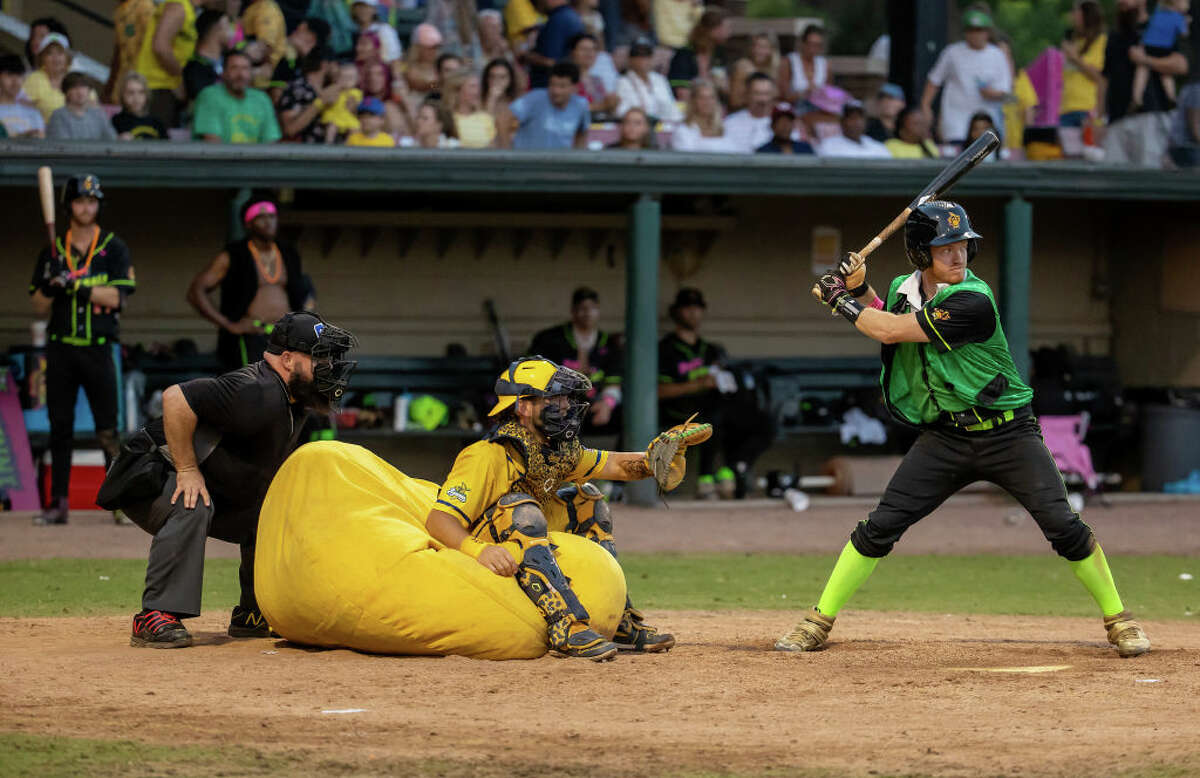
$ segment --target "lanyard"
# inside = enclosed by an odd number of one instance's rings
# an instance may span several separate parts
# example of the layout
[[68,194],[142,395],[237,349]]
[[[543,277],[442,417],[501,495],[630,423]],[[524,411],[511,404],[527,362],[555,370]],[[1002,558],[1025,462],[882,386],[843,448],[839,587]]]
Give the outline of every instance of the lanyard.
[[282,258],[275,243],[272,243],[272,252],[277,259],[277,263],[272,274],[268,276],[266,269],[258,251],[252,241],[248,241],[247,244],[249,249],[264,280],[269,284],[274,284],[278,282],[282,272]]
[[69,228],[66,234],[66,247],[65,257],[71,278],[78,278],[86,276],[90,268],[96,249],[100,232],[98,225],[96,225],[83,268],[77,270],[73,257],[74,245],[72,241],[72,234]]

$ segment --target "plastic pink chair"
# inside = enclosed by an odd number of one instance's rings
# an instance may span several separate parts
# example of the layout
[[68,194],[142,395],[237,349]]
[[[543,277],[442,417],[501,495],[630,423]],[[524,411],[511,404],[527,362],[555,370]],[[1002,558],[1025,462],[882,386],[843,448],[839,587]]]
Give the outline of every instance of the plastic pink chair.
[[1090,450],[1083,442],[1086,436],[1089,418],[1087,413],[1078,415],[1060,416],[1043,416],[1039,417],[1045,443],[1061,473],[1073,473],[1081,477],[1089,490],[1095,491],[1099,485],[1099,478],[1094,469]]

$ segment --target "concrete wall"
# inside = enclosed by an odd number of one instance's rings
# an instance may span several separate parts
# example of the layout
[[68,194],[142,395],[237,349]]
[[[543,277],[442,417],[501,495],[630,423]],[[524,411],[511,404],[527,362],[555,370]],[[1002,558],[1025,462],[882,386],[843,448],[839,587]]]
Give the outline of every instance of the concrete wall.
[[[514,259],[512,232],[500,229],[477,260],[471,231],[462,231],[439,259],[434,232],[423,230],[405,258],[399,256],[397,231],[384,228],[366,256],[361,256],[361,230],[343,229],[328,256],[322,256],[323,230],[304,229],[298,243],[325,314],[359,332],[365,354],[438,355],[450,341],[463,343],[471,353],[490,353],[493,343],[481,308],[484,297],[493,297],[518,351],[535,330],[564,318],[570,291],[579,284],[593,285],[602,295],[604,327],[623,330],[625,251],[623,233],[610,231],[611,257],[603,247],[591,260],[585,231],[572,232],[557,259],[551,256],[551,238],[538,230],[519,259]],[[890,200],[735,198],[730,203],[737,224],[718,238],[704,259],[687,247],[664,260],[660,275],[660,329],[666,330],[665,310],[679,285],[699,285],[710,300],[706,334],[739,356],[876,353],[871,343],[818,306],[810,297],[812,227],[824,224],[842,229],[843,248],[862,246],[903,205]],[[183,300],[188,280],[224,245],[230,192],[113,190],[101,222],[117,230],[131,247],[140,286],[123,323],[126,343],[194,338],[202,350],[213,349],[216,336]],[[1033,346],[1065,342],[1086,353],[1103,354],[1113,351],[1111,315],[1106,296],[1093,293],[1117,258],[1110,233],[1120,231],[1107,205],[1037,201],[1034,206]],[[29,314],[26,286],[42,236],[32,180],[28,190],[0,190],[0,212],[10,227],[1,261],[7,279],[0,309],[0,348],[28,341]],[[1173,345],[1136,339],[1117,348],[1130,383],[1198,383],[1195,316],[1169,316]],[[973,269],[996,288],[1003,229],[1001,199],[981,199],[968,203],[977,230],[986,237]],[[872,259],[870,276],[879,287],[908,268],[897,236]],[[1162,361],[1180,365],[1192,359],[1191,372],[1160,367]],[[1153,250],[1141,263],[1160,262]],[[1190,331],[1190,343],[1178,338]]]

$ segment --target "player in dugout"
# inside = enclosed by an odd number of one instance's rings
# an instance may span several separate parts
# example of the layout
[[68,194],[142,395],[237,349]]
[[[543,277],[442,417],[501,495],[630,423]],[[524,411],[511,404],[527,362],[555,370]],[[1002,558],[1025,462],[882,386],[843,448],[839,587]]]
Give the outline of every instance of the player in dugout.
[[497,575],[513,576],[547,621],[549,647],[554,655],[604,661],[614,658],[618,651],[665,652],[675,645],[674,637],[651,628],[629,600],[612,642],[591,629],[588,615],[558,565],[547,532],[564,531],[591,539],[616,557],[610,507],[588,478],[628,481],[654,477],[665,492],[675,488],[685,476],[685,448],[703,442],[712,434],[710,424],[692,423],[679,424],[654,439],[645,453],[605,451],[584,447],[578,436],[589,405],[590,380],[581,373],[540,357],[524,357],[511,363],[494,385],[498,401],[490,413],[498,425],[484,438],[460,452],[426,520],[426,528],[435,539],[470,556]]
[[812,292],[867,336],[883,344],[881,383],[887,406],[898,422],[922,430],[892,477],[878,506],[853,529],[816,605],[794,629],[775,643],[777,651],[813,651],[825,646],[837,614],[908,528],[932,512],[953,494],[976,480],[990,481],[1009,493],[1030,513],[1055,551],[1064,558],[1100,608],[1108,640],[1123,658],[1141,655],[1151,648],[1146,633],[1123,604],[1103,552],[1090,527],[1069,506],[1066,487],[1030,407],[1032,392],[1015,368],[991,288],[968,268],[980,241],[961,205],[935,200],[918,206],[905,221],[905,251],[915,271],[893,279],[884,299],[867,283],[865,263],[855,254],[848,255],[836,270],[822,275]]

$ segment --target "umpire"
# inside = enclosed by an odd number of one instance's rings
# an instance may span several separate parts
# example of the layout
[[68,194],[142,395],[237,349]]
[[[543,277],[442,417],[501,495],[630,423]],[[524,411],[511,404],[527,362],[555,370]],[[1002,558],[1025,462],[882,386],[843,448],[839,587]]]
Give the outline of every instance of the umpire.
[[112,345],[118,341],[120,314],[127,296],[136,290],[128,249],[114,232],[101,230],[97,220],[103,195],[98,177],[86,173],[67,179],[62,198],[69,224],[65,237],[57,239],[54,252],[47,248],[39,255],[29,290],[36,315],[50,314],[46,352],[46,388],[50,433],[51,475],[50,502],[34,520],[37,525],[66,524],[76,404],[79,387],[83,388],[94,418],[96,435],[109,465],[117,453],[118,391]]
[[[270,482],[287,456],[294,450],[308,411],[328,413],[341,399],[356,363],[343,358],[357,343],[352,335],[309,312],[288,313],[274,324],[263,359],[216,378],[197,379],[169,387],[163,394],[163,418],[152,421],[124,447],[101,492],[117,493],[120,506],[140,526],[152,535],[141,610],[133,619],[131,645],[164,648],[191,646],[192,638],[179,619],[200,615],[206,536],[241,545],[240,602],[234,609],[228,631],[231,637],[266,637],[271,634],[254,597],[253,571],[258,515]],[[157,496],[134,497],[133,483],[144,465],[158,465],[166,478],[159,479]]]
[[1064,483],[1030,408],[1032,390],[1023,382],[1014,365],[991,289],[968,269],[981,236],[973,231],[964,208],[952,202],[934,201],[921,205],[909,216],[905,226],[906,252],[915,272],[894,279],[884,300],[866,283],[864,266],[851,272],[853,254],[819,280],[813,292],[867,336],[883,343],[881,383],[890,412],[898,421],[923,430],[895,472],[877,508],[854,529],[833,570],[816,607],[794,629],[775,644],[778,650],[809,651],[823,647],[839,611],[910,526],[929,514],[959,489],[977,480],[991,481],[1012,495],[1030,513],[1055,551],[1069,562],[1075,574],[1101,608],[1108,639],[1124,658],[1150,650],[1148,637],[1122,603],[1104,555],[1091,530],[1069,506]]

